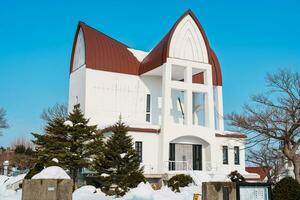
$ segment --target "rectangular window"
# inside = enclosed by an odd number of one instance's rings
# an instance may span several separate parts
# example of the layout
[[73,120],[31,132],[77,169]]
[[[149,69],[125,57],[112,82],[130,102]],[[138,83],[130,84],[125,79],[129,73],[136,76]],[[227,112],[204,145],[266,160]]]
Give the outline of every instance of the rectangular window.
[[223,150],[222,148],[223,154],[223,164],[228,164],[228,146],[223,146]]
[[136,143],[135,141],[135,150],[137,151],[138,157],[140,162],[142,162],[142,142],[141,141],[137,141]]
[[150,122],[150,118],[151,118],[150,114],[151,110],[151,98],[150,94],[147,94],[146,103],[146,122]]
[[229,200],[229,195],[230,191],[229,193],[229,187],[225,186],[223,186],[223,200]]
[[174,171],[175,169],[175,161],[174,163],[175,159],[175,145],[174,143],[170,143],[169,146],[169,169],[170,171]]
[[234,146],[234,163],[237,165],[241,164],[240,163],[240,151],[238,146]]

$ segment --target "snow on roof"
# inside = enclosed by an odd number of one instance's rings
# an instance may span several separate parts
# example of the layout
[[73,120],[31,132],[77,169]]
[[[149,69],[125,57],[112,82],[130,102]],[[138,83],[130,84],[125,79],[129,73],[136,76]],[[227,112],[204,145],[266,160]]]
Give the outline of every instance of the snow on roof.
[[147,56],[149,52],[147,52],[143,51],[130,48],[127,48],[136,58],[139,62],[142,62],[145,57]]
[[60,167],[56,166],[52,166],[44,169],[39,173],[33,176],[32,179],[70,179],[69,175]]

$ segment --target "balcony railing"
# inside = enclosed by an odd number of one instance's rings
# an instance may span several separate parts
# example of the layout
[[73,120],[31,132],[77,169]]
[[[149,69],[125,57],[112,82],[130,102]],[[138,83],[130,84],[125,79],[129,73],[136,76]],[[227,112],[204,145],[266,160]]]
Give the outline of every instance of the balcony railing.
[[169,171],[187,171],[191,170],[191,166],[189,165],[188,161],[168,161],[168,165]]
[[[193,171],[193,168],[189,161],[167,161],[168,170],[171,171]],[[213,162],[205,162],[205,166],[204,170],[207,171],[217,171],[218,169],[217,164]]]

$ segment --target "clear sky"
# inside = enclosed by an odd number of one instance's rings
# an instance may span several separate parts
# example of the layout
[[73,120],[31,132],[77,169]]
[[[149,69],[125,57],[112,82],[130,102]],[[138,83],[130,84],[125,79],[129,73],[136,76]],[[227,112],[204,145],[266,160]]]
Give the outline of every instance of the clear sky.
[[6,109],[10,128],[3,131],[3,135],[0,139],[0,145],[9,146],[14,139],[21,136],[30,138],[30,132],[41,132],[42,128],[40,114],[44,108],[54,105],[56,102],[67,103],[68,95],[69,64],[72,44],[77,24],[79,20],[115,38],[133,48],[148,51],[163,37],[180,15],[190,8],[195,13],[206,32],[211,45],[218,57],[222,68],[224,87],[224,112],[239,111],[243,103],[247,102],[249,95],[255,93],[263,91],[265,72],[273,72],[280,68],[290,68],[300,70],[300,2],[296,0],[281,1],[277,0],[254,0],[250,1],[232,0],[154,0],[150,1],[136,0],[123,0],[109,1],[99,0],[91,1],[85,0],[80,1],[74,0],[70,1],[56,0],[41,1],[25,0],[0,0],[0,107]]

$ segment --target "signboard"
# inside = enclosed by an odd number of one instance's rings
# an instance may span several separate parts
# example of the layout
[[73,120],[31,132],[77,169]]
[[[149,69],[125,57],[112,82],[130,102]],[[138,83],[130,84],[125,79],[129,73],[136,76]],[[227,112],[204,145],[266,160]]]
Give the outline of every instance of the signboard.
[[271,185],[266,183],[238,183],[237,186],[237,199],[240,200],[271,200]]

